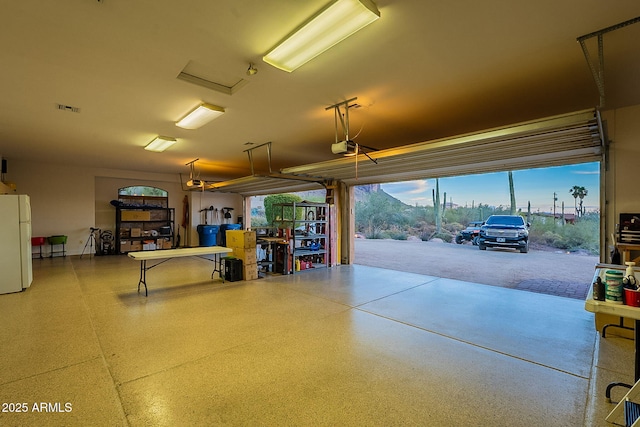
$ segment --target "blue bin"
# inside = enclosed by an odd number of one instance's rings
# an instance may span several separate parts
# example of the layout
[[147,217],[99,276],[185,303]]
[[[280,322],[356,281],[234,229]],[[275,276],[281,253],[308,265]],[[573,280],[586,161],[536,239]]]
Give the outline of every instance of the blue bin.
[[241,224],[222,224],[220,230],[220,246],[226,246],[226,231],[229,230],[240,230],[241,228]]
[[197,230],[199,238],[199,246],[203,247],[216,246],[217,242],[217,237],[219,230],[219,225],[198,225]]

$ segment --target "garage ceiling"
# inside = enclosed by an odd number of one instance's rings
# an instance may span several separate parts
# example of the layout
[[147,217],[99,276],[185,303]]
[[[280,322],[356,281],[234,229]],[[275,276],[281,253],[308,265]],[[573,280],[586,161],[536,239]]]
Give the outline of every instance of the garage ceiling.
[[[489,0],[482,2],[436,2],[420,0],[376,0],[382,18],[290,74],[266,65],[260,58],[279,40],[325,4],[328,0],[242,0],[217,2],[201,0],[66,0],[47,2],[27,1],[3,3],[4,22],[0,29],[3,48],[0,52],[0,154],[8,160],[10,181],[12,160],[29,160],[81,166],[189,175],[188,163],[197,157],[196,170],[202,179],[216,181],[241,178],[251,173],[245,150],[272,141],[272,168],[277,171],[316,162],[342,162],[329,149],[335,139],[333,111],[324,108],[357,96],[358,107],[350,108],[351,133],[360,144],[384,150],[596,107],[599,102],[598,92],[577,37],[640,16],[640,3],[635,0],[617,0],[615,6],[598,0],[515,2]],[[640,23],[604,35],[606,82],[606,109],[640,104]],[[202,101],[225,107],[227,113],[199,130],[183,130],[173,123]],[[151,153],[142,149],[156,135],[174,136],[179,142],[164,153]],[[233,89],[225,93],[178,79],[183,71]],[[255,155],[255,169],[267,172],[266,156]],[[596,39],[587,42],[593,56],[597,57]],[[247,76],[248,63],[254,63],[259,73]]]

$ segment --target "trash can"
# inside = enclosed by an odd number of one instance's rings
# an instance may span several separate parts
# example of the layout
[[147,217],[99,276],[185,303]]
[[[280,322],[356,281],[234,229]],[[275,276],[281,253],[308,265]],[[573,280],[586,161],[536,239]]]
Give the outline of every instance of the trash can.
[[217,237],[219,230],[219,225],[198,225],[197,230],[199,238],[199,246],[203,247],[216,246],[217,242]]
[[219,245],[225,247],[226,245],[226,231],[229,230],[240,230],[241,228],[241,224],[222,224],[220,227],[220,234]]

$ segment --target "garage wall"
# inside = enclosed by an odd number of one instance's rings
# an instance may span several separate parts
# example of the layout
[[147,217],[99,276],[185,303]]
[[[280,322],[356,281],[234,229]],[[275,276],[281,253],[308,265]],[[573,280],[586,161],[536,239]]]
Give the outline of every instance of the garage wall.
[[[130,185],[152,185],[168,190],[170,207],[176,208],[176,223],[180,224],[182,212],[182,198],[186,194],[193,198],[193,193],[182,191],[179,175],[173,174],[147,173],[142,172],[71,166],[62,164],[34,162],[8,159],[8,167],[6,180],[16,184],[17,193],[30,195],[32,207],[32,232],[34,236],[68,235],[68,243],[66,247],[68,256],[81,254],[89,234],[90,227],[95,227],[114,230],[115,224],[115,216],[114,209],[109,202],[117,197],[117,189]],[[214,193],[198,194],[190,205],[194,209],[198,209],[201,203],[206,206],[234,206],[234,221],[242,210],[242,197],[237,195]],[[198,243],[195,227],[200,221],[197,213],[191,217],[194,221],[188,231],[193,245]]]
[[604,209],[605,219],[605,226],[607,233],[607,246],[611,245],[609,235],[615,231],[615,226],[618,222],[620,213],[640,212],[640,179],[637,175],[640,171],[640,105],[602,112],[602,117],[606,121],[607,133],[610,144],[608,162],[605,166],[605,205]]
[[15,183],[17,194],[28,194],[31,200],[32,212],[32,236],[68,235],[68,243],[66,247],[68,254],[80,254],[89,233],[89,228],[94,226],[95,217],[94,212],[94,174],[91,169],[80,167],[72,168],[64,165],[18,161],[8,159],[8,172],[5,180]]

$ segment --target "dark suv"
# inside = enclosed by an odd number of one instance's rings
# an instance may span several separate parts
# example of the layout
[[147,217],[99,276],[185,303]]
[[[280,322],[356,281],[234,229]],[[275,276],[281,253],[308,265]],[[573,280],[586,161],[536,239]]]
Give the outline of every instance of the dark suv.
[[506,247],[515,249],[519,249],[521,253],[527,253],[529,248],[528,241],[528,229],[530,225],[524,221],[523,217],[516,215],[493,215],[488,218],[480,229],[478,240],[478,245],[480,250],[486,250],[487,247]]

